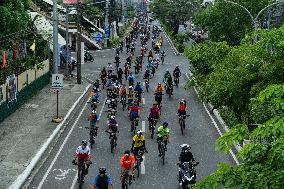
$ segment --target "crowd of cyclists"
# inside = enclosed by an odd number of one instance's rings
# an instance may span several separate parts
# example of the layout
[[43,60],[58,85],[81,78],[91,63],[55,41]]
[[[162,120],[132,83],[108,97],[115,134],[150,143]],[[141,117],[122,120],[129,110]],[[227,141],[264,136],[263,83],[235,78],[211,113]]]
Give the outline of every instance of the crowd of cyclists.
[[[112,153],[117,144],[117,139],[116,135],[119,131],[118,123],[116,118],[118,103],[122,103],[123,111],[127,110],[131,126],[130,130],[133,134],[131,150],[126,150],[120,160],[120,172],[122,187],[127,184],[131,185],[137,168],[137,157],[142,157],[144,153],[148,153],[146,146],[144,134],[141,130],[137,130],[142,104],[142,97],[143,93],[148,92],[149,84],[159,66],[163,64],[166,56],[163,47],[163,38],[160,34],[161,31],[158,26],[152,26],[148,18],[147,14],[141,14],[134,22],[129,33],[115,50],[114,62],[101,69],[100,78],[93,83],[93,87],[88,100],[91,106],[91,111],[88,117],[90,124],[87,128],[90,132],[90,136],[89,145],[87,140],[83,140],[81,144],[77,149],[75,155],[76,159],[72,163],[79,166],[83,164],[84,170],[81,182],[84,182],[84,175],[88,174],[88,169],[92,163],[90,159],[90,154],[98,129],[97,122],[100,118],[97,112],[98,103],[100,103],[101,90],[106,90],[107,98],[106,102],[107,106],[107,127],[106,131],[109,135]],[[149,130],[153,132],[152,135],[157,134],[157,140],[159,156],[163,155],[160,144],[165,143],[165,151],[167,151],[167,142],[169,138],[170,131],[168,122],[161,120],[162,124],[157,128],[156,133],[154,133],[156,125],[161,116],[162,101],[164,92],[170,96],[173,95],[174,84],[178,88],[181,72],[177,64],[172,73],[168,70],[165,72],[162,83],[157,83],[154,89],[155,98],[151,108],[150,108],[148,117],[149,125]],[[106,167],[101,167],[98,174],[94,179],[90,188],[102,189],[113,188],[110,176],[106,174]],[[177,109],[177,116],[186,115],[186,101],[182,98]],[[143,71],[143,78],[146,90],[144,88],[142,82],[137,80],[136,75]],[[128,55],[123,66],[120,56],[123,52]],[[182,145],[183,151],[190,149],[189,145]],[[150,40],[152,49],[148,49],[147,45]],[[81,176],[78,168],[78,182]],[[125,183],[125,176],[129,177],[127,183]],[[137,44],[142,47],[138,50],[136,48]],[[135,57],[138,51],[139,55]]]

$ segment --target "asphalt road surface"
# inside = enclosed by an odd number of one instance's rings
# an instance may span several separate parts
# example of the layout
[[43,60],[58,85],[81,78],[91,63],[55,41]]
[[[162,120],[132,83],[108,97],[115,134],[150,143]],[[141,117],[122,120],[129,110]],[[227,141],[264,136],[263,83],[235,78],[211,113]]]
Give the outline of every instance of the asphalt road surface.
[[[138,128],[145,130],[146,145],[149,153],[145,154],[145,158],[142,164],[142,175],[134,181],[130,188],[141,189],[149,188],[174,189],[179,187],[177,179],[178,168],[177,164],[181,144],[186,143],[192,147],[192,151],[195,159],[201,163],[197,167],[197,181],[208,175],[216,170],[218,162],[225,162],[234,164],[233,160],[229,155],[225,155],[220,152],[215,150],[215,141],[219,136],[210,118],[204,108],[197,95],[192,88],[185,90],[184,87],[187,81],[185,74],[188,70],[188,60],[182,56],[175,56],[164,36],[164,45],[161,49],[166,51],[165,63],[159,67],[154,77],[150,82],[150,91],[143,94],[143,108],[141,112],[141,117]],[[88,131],[83,127],[88,126],[87,116],[90,112],[90,105],[85,103],[80,107],[75,116],[66,130],[62,135],[56,145],[48,155],[47,160],[38,169],[38,171],[29,184],[28,188],[47,189],[68,189],[79,188],[76,179],[76,167],[71,164],[76,148],[79,146],[82,139],[88,139]],[[92,163],[83,188],[88,188],[94,177],[98,172],[98,168],[102,166],[107,167],[107,171],[113,182],[114,188],[120,188],[119,169],[119,160],[124,151],[131,148],[132,138],[130,131],[130,122],[126,112],[122,110],[121,104],[118,105],[118,113],[116,117],[119,125],[118,146],[113,154],[110,153],[110,147],[108,134],[104,132],[107,127],[106,108],[103,104],[106,97],[106,91],[103,91],[100,100],[100,104],[98,108],[98,112],[102,111],[101,118],[98,123],[99,129],[98,135],[95,146],[92,150]],[[154,101],[154,85],[161,82],[166,69],[170,69],[171,74],[176,64],[180,65],[183,75],[180,80],[180,88],[174,87],[174,94],[171,99],[165,95],[162,102],[162,116],[158,125],[165,120],[169,122],[170,134],[170,141],[166,154],[164,166],[158,155],[156,139],[151,139],[148,129],[148,120],[147,122],[148,111]],[[108,62],[114,62],[114,58],[115,54],[114,50],[95,51],[95,63],[87,63],[82,66],[83,77],[93,80],[97,78],[102,67],[107,65]],[[181,135],[178,119],[176,115],[178,103],[182,98],[186,98],[188,105],[188,112],[191,116],[186,119],[186,125],[185,134]],[[124,63],[127,56],[125,51],[119,56]],[[136,50],[136,56],[140,51],[140,43],[138,39]],[[141,71],[136,80],[143,82]],[[150,40],[148,46],[150,49]],[[144,66],[146,65],[146,61],[144,61]]]

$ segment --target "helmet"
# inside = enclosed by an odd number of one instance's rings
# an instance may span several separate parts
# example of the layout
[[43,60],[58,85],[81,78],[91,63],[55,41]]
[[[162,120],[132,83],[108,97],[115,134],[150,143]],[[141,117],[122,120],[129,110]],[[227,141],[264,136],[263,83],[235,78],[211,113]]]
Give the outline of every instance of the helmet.
[[95,114],[97,112],[94,110],[92,110],[92,114]]
[[138,130],[137,133],[137,135],[142,135],[143,134],[142,130]]
[[192,148],[187,144],[183,144],[179,146],[181,147],[183,152],[187,152]]
[[140,85],[140,82],[138,80],[137,85]]
[[106,168],[105,167],[101,167],[100,169],[99,167],[99,173],[101,174],[105,174],[106,172]]
[[82,142],[82,145],[86,146],[87,144],[87,140],[82,140],[81,144]]
[[168,122],[164,121],[163,124],[164,127],[167,127],[168,126]]
[[161,85],[161,83],[158,83],[158,85]]
[[114,119],[115,119],[115,116],[112,116],[109,118]]
[[128,150],[127,149],[124,153],[124,154],[129,156],[130,155],[130,151]]
[[184,104],[186,103],[182,100],[178,103],[183,104]]
[[131,86],[129,86],[129,89],[132,90],[134,88]]

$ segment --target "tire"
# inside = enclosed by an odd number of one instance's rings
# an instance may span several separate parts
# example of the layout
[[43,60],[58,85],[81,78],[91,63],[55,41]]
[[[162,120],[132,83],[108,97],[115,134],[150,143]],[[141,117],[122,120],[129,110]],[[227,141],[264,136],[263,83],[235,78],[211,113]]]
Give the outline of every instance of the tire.
[[181,119],[180,124],[180,125],[182,136],[184,134],[184,130],[183,123],[184,123]]
[[79,179],[78,177],[79,181],[79,189],[82,189],[83,181],[82,183],[83,179],[84,175],[83,176],[83,172],[81,169],[79,173]]
[[139,178],[140,174],[140,164],[138,160],[137,163],[136,167],[137,165],[136,169],[137,167],[137,178]]
[[164,166],[165,163],[165,154],[163,154],[162,157],[162,162]]

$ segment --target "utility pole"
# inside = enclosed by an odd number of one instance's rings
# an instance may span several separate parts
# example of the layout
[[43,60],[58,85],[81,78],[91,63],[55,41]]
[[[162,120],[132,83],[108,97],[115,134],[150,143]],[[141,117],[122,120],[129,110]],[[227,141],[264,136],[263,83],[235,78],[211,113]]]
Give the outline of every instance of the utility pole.
[[81,48],[81,19],[82,15],[80,14],[82,14],[81,7],[81,3],[79,0],[77,3],[77,83],[80,84],[82,83],[81,74],[81,58],[82,60],[81,53],[82,49]]
[[109,0],[106,0],[105,3],[106,3],[105,8],[106,12],[105,17],[105,30],[107,30],[105,33],[105,35],[107,35],[105,39],[106,41],[106,47],[109,47],[109,43],[110,31],[109,16]]
[[69,59],[69,47],[68,43],[69,39],[69,7],[70,6],[66,5],[66,27],[65,25],[66,29],[66,61],[65,70],[66,78],[69,78],[69,71],[68,66],[69,66],[68,64],[70,60]]
[[53,0],[53,73],[56,74],[58,73],[58,21],[57,4],[57,0]]

